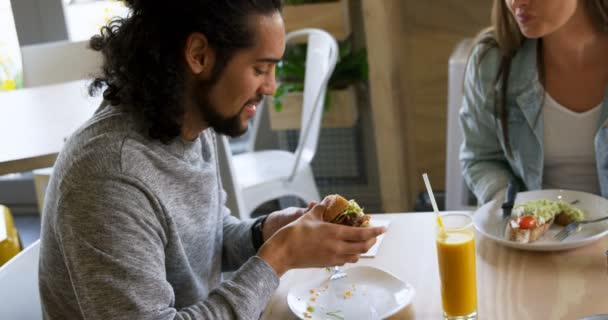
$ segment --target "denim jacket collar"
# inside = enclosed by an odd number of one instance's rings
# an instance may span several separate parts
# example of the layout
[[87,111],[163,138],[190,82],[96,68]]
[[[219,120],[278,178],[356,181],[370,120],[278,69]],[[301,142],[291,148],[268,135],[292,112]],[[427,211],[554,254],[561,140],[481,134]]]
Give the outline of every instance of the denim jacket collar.
[[[495,86],[496,71],[500,61],[500,51],[493,47],[488,56],[480,63],[480,68],[468,70],[479,73],[469,74],[470,78],[476,80],[474,89],[483,90],[483,95],[469,94],[461,111],[461,125],[467,137],[461,148],[460,157],[467,183],[475,190],[475,194],[484,202],[490,200],[499,189],[505,186],[510,176],[503,170],[497,169],[495,151],[504,151],[504,147],[500,132],[501,123],[494,117],[495,98],[502,91],[502,85],[499,81]],[[497,160],[508,163],[511,173],[521,180],[526,190],[537,190],[542,188],[544,163],[544,125],[541,110],[544,97],[544,89],[540,83],[537,65],[537,40],[527,39],[518,51],[511,63],[506,105],[510,108],[510,126],[516,126],[517,130],[511,130],[512,156],[501,154]],[[607,88],[601,108],[597,132],[594,138],[598,177],[602,196],[608,198],[608,88]],[[476,107],[486,111],[485,117],[479,117],[479,110],[473,111]],[[481,59],[484,51],[477,50],[474,59]]]
[[605,92],[604,97],[603,103],[601,107],[600,115],[600,119],[599,128],[604,127],[608,128],[608,87]]
[[[541,108],[544,97],[544,90],[540,84],[537,63],[537,54],[538,40],[534,39],[527,39],[512,61],[509,81],[508,96],[513,97],[519,107],[524,115],[529,126],[534,129],[535,135],[538,140],[542,142],[543,136],[542,126],[538,126]],[[608,127],[608,86],[605,92],[604,101],[601,107],[600,120],[598,124],[598,128],[604,126]],[[496,93],[501,92],[503,85],[502,81],[498,81],[495,87]]]
[[[526,40],[521,48],[511,62],[511,66],[509,78],[509,86],[507,95],[513,98],[523,113],[530,128],[533,128],[535,135],[539,142],[543,140],[543,133],[542,126],[538,125],[543,96],[543,89],[540,83],[537,65],[537,50],[538,40]],[[499,94],[503,87],[502,81],[498,81],[495,87],[496,93]]]

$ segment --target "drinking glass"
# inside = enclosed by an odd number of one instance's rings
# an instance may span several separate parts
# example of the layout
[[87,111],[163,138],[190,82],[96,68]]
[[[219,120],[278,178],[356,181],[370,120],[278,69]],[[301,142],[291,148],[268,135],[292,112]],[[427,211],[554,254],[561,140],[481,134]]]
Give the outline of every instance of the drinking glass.
[[476,261],[475,250],[475,242],[472,218],[468,213],[451,212],[440,215],[443,222],[443,227],[437,226],[436,239],[441,288],[443,315],[444,320],[464,320],[477,319]]

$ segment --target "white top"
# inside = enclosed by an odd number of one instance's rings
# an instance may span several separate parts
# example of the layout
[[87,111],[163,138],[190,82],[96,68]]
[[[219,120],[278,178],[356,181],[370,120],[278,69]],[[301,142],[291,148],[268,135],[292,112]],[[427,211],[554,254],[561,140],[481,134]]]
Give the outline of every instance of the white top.
[[601,108],[599,106],[585,112],[577,113],[561,105],[546,92],[543,107],[544,131],[544,164],[543,189],[562,189],[575,190],[598,194],[600,190],[595,157],[594,139],[597,132]]

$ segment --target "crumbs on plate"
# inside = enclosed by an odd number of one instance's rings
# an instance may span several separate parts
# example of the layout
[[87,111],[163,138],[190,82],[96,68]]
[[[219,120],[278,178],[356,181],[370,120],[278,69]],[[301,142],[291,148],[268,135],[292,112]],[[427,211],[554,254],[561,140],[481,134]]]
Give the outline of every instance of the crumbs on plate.
[[352,297],[353,294],[351,290],[346,290],[344,293],[344,299],[350,299],[348,298]]
[[[313,314],[316,309],[314,305],[320,295],[329,289],[329,286],[326,282],[322,287],[313,289],[309,289],[309,295],[310,293],[309,302],[306,309],[303,313],[304,318],[311,319]],[[354,296],[358,288],[356,284],[351,284],[350,288],[346,289],[343,293],[343,298],[346,300]],[[335,319],[339,319],[341,320],[345,319],[340,310],[336,310],[331,312],[326,312],[325,315]],[[365,296],[366,289],[363,285],[363,293]],[[325,310],[319,310],[320,313]],[[322,306],[321,309],[325,309]]]
[[345,290],[343,295],[344,297],[344,299],[348,299],[352,297],[357,289],[357,288],[356,284],[352,284],[351,289],[349,290]]

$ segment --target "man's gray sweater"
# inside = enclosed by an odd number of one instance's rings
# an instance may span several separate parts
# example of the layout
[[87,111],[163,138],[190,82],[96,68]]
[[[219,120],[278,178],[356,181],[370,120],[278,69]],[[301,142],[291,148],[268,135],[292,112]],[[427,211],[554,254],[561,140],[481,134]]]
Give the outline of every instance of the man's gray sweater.
[[[44,319],[257,319],[280,282],[277,275],[266,262],[255,256],[251,235],[252,221],[240,221],[232,216],[225,206],[225,195],[220,182],[214,134],[210,129],[206,130],[193,143],[177,138],[167,144],[148,138],[142,124],[134,117],[112,106],[102,106],[91,119],[68,140],[57,161],[47,191],[43,216],[39,280]],[[237,270],[229,281],[221,282],[221,271]]]

